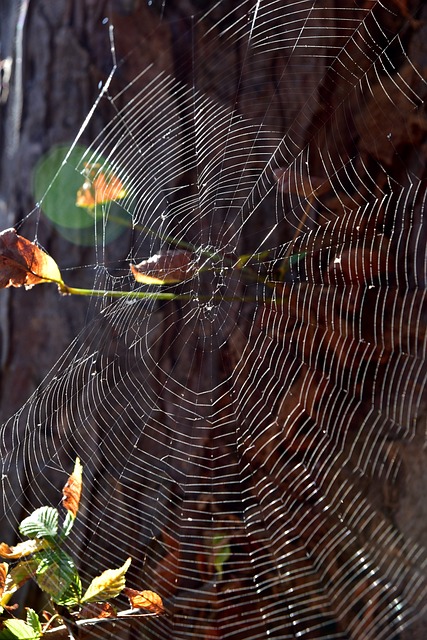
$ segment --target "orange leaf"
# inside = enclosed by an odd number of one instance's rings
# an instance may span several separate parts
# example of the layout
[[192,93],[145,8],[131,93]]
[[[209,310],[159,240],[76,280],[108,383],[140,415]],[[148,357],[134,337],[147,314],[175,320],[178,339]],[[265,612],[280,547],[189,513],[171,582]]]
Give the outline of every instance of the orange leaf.
[[87,208],[93,208],[98,204],[110,202],[110,201],[124,198],[127,194],[126,190],[120,179],[111,172],[105,172],[99,171],[99,165],[95,165],[85,164],[85,171],[87,178],[81,188],[77,191],[76,206]]
[[113,618],[117,616],[117,611],[110,603],[106,602],[100,602],[96,603],[89,603],[84,606],[80,612],[80,618],[84,619],[95,618]]
[[159,253],[143,261],[136,265],[130,265],[134,277],[136,281],[146,284],[165,284],[181,282],[188,278],[192,278],[197,271],[193,258],[191,253],[183,250],[171,250]]
[[76,517],[80,501],[82,489],[82,466],[78,457],[75,463],[74,469],[63,489],[63,493],[62,506],[68,511],[75,517]]
[[8,564],[4,562],[5,563],[0,563],[0,599],[3,594],[5,586],[6,577],[8,572]]
[[0,288],[4,288],[12,286],[19,287],[23,285],[28,288],[40,283],[53,281],[57,283],[63,283],[62,278],[58,267],[56,263],[48,254],[43,251],[34,243],[18,235],[14,228],[9,228],[0,233]]
[[144,609],[150,612],[159,614],[164,611],[163,603],[161,597],[157,593],[148,590],[140,591],[128,588],[124,588],[123,593],[130,601],[131,608],[140,609]]

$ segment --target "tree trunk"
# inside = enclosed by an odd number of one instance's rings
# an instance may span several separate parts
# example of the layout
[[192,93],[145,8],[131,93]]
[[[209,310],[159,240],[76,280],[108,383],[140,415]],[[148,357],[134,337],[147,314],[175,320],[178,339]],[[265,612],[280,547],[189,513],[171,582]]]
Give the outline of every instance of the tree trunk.
[[[427,231],[423,220],[426,118],[420,102],[427,94],[421,71],[427,68],[425,46],[427,12],[421,3],[393,3],[393,12],[372,2],[327,1],[310,23],[309,55],[298,43],[312,3],[303,3],[301,18],[292,2],[264,8],[262,3],[175,1],[163,3],[23,0],[2,7],[1,58],[15,57],[10,84],[4,83],[1,131],[0,221],[41,244],[58,262],[70,286],[116,286],[112,267],[147,257],[161,246],[161,199],[167,191],[172,210],[180,213],[179,202],[195,202],[167,223],[168,234],[197,246],[211,267],[198,275],[200,301],[176,299],[142,306],[61,296],[53,285],[1,291],[1,418],[8,421],[3,431],[4,514],[1,538],[12,544],[20,520],[40,504],[58,504],[58,493],[77,454],[84,462],[85,491],[72,547],[86,579],[133,556],[129,584],[157,590],[164,599],[170,616],[141,622],[148,637],[246,638],[259,637],[419,638],[425,637],[426,622],[422,615],[426,508],[424,499],[425,355],[425,247]],[[54,145],[71,145],[114,68],[106,15],[113,26],[117,67],[108,90],[78,140],[88,147],[99,134],[104,157],[113,149],[143,203],[134,212],[134,227],[100,249],[67,240],[34,201],[34,168]],[[306,172],[327,184],[325,192],[281,193],[274,181],[290,165],[299,182]],[[230,269],[238,257],[273,249],[269,258],[277,303],[263,302],[262,281],[270,277],[269,267]],[[125,157],[108,126],[119,112],[133,146]],[[195,197],[203,176],[224,181],[212,200]],[[223,541],[229,573],[221,580],[212,538],[216,531]],[[176,136],[164,148],[161,135],[146,141],[143,131],[155,131],[163,116]],[[301,259],[281,282],[278,274],[289,247]],[[225,267],[219,274],[209,261],[220,250]],[[148,219],[157,237],[137,228]],[[192,282],[180,285],[183,296],[195,291]],[[226,156],[230,138],[237,142],[235,152]],[[265,176],[254,189],[253,174]],[[251,19],[255,26],[249,37],[245,29]],[[152,185],[159,174],[163,192]],[[242,217],[232,217],[236,200]],[[172,76],[174,85],[157,86]],[[261,34],[264,19],[269,39]]]

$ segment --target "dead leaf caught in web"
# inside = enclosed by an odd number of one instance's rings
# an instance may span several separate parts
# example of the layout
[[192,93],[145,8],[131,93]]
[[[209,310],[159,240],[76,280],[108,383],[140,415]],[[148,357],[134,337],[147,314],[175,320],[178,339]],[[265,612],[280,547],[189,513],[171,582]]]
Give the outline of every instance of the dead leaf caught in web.
[[82,489],[82,466],[79,458],[77,458],[75,464],[73,472],[69,478],[63,489],[63,498],[62,503],[63,507],[73,515],[73,517],[76,517],[79,506]]
[[28,288],[41,283],[48,282],[62,283],[62,277],[56,262],[46,253],[34,243],[21,236],[16,233],[15,229],[9,228],[0,233],[0,288],[6,288],[12,286],[17,287],[24,286]]
[[146,284],[158,284],[158,285],[178,283],[192,277],[196,274],[197,270],[191,253],[183,250],[171,250],[159,253],[143,261],[136,265],[130,264],[132,273],[136,281]]
[[104,204],[115,200],[122,199],[127,195],[126,189],[120,179],[113,172],[105,172],[99,171],[99,165],[94,165],[86,164],[85,169],[86,179],[84,183],[77,193],[76,200],[76,206],[86,208],[92,208],[99,204]]
[[159,614],[164,611],[162,599],[157,593],[147,590],[139,591],[129,588],[124,588],[123,593],[129,600],[130,604],[133,609],[143,609],[150,612]]

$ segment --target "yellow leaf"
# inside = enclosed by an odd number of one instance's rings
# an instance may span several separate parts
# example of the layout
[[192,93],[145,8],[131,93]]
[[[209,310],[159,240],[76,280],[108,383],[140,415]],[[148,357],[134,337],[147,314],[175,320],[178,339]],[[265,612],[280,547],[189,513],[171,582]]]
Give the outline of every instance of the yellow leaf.
[[122,567],[115,569],[110,569],[105,571],[99,576],[93,579],[87,590],[81,600],[82,603],[87,602],[98,602],[108,600],[111,598],[117,597],[125,587],[125,574],[131,563],[131,558],[128,558]]
[[48,547],[50,543],[44,539],[31,539],[23,542],[19,543],[15,546],[10,546],[5,543],[0,543],[0,557],[8,559],[16,559],[24,557],[32,554]]

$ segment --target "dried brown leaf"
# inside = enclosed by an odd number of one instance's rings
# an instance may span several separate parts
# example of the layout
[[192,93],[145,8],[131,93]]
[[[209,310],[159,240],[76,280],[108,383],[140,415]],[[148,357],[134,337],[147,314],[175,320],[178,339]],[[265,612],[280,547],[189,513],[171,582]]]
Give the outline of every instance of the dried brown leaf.
[[197,271],[191,252],[180,250],[168,250],[155,255],[143,261],[136,265],[131,264],[130,267],[136,281],[146,284],[160,284],[158,285],[178,283],[193,277]]
[[153,613],[159,614],[164,611],[163,603],[161,597],[156,593],[149,590],[139,591],[129,588],[124,588],[123,593],[129,600],[132,609],[143,609]]
[[14,228],[9,228],[0,233],[0,288],[4,288],[12,286],[17,287],[24,286],[28,288],[44,282],[51,282],[62,283],[62,278],[58,267],[53,258],[39,248],[36,244],[17,234]]
[[63,493],[62,506],[68,511],[75,517],[76,517],[78,511],[82,489],[82,466],[78,457],[75,463],[74,469],[63,489]]

